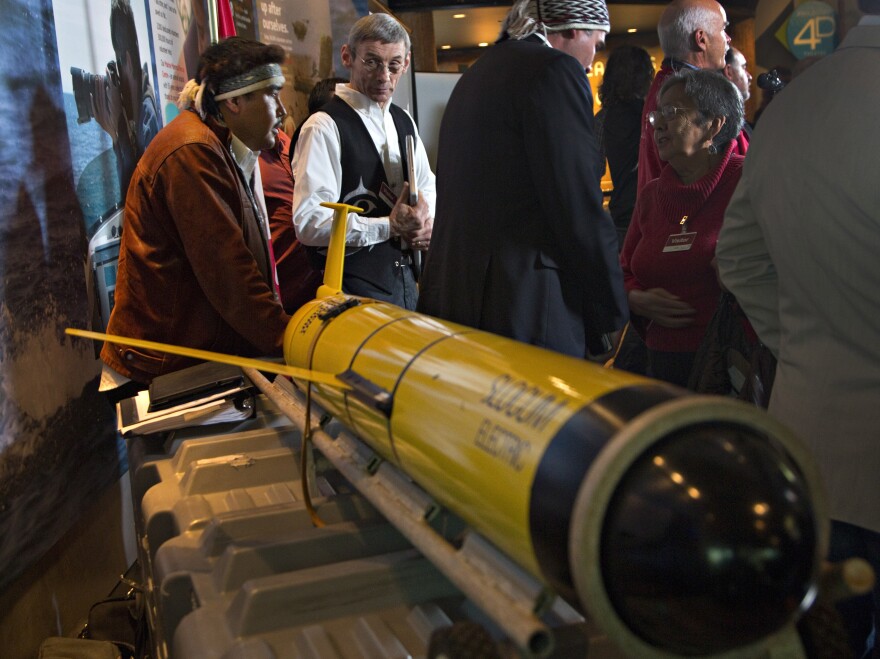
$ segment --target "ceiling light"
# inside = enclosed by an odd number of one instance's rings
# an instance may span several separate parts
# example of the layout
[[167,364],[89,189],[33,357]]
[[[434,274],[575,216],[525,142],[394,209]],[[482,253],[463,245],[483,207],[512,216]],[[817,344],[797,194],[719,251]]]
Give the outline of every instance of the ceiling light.
[[626,32],[631,33],[635,33],[637,32],[637,28],[630,28],[626,30],[628,31]]
[[447,44],[446,45],[442,45],[441,48],[443,50],[447,50],[451,49],[451,45]]
[[482,47],[486,47],[489,45],[488,42],[481,42],[477,44],[479,45],[477,46]]
[[466,16],[467,15],[463,13],[459,13],[457,14],[453,14],[453,18],[458,19],[465,18]]

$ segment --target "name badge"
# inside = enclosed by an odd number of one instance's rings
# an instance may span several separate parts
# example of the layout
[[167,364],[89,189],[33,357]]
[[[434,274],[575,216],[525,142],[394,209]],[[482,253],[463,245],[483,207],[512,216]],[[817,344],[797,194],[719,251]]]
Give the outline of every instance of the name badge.
[[388,183],[383,182],[380,187],[379,196],[389,207],[393,208],[397,201],[397,196],[387,184]]
[[662,251],[665,253],[670,252],[686,251],[690,250],[695,240],[697,233],[695,232],[683,232],[670,235]]

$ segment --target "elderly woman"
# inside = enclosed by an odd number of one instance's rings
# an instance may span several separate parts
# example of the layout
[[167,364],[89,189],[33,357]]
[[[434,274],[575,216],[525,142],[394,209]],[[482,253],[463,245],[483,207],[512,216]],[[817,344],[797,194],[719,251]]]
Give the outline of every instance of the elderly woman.
[[744,114],[741,96],[733,84],[717,72],[706,70],[684,70],[667,80],[660,90],[657,110],[649,114],[648,119],[660,158],[668,164],[658,178],[648,183],[639,195],[621,254],[621,260],[633,323],[645,340],[648,348],[648,375],[686,387],[696,354],[718,302],[720,290],[713,266],[716,242],[726,207],[740,178],[743,157],[733,154],[733,141],[741,129]]

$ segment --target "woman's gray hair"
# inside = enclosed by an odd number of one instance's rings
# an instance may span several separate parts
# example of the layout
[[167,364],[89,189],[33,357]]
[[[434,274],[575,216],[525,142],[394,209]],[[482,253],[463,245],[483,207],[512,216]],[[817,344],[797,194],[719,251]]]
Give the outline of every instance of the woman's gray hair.
[[662,15],[657,28],[660,45],[663,52],[666,57],[683,60],[687,58],[690,48],[690,43],[693,33],[700,29],[709,30],[715,21],[719,20],[717,10],[701,5],[689,5],[682,8],[676,8],[670,7],[667,11],[669,15]]
[[348,47],[352,54],[356,54],[358,45],[366,41],[377,41],[384,44],[404,43],[405,53],[410,53],[411,43],[409,35],[404,27],[391,15],[383,13],[376,13],[361,18],[352,26],[348,38]]
[[659,91],[658,99],[669,89],[677,85],[683,85],[685,94],[694,102],[703,121],[707,122],[716,117],[725,117],[726,121],[717,135],[713,138],[713,145],[721,152],[730,141],[736,138],[742,128],[744,120],[744,107],[742,97],[738,89],[726,78],[721,73],[706,69],[683,69],[666,80]]

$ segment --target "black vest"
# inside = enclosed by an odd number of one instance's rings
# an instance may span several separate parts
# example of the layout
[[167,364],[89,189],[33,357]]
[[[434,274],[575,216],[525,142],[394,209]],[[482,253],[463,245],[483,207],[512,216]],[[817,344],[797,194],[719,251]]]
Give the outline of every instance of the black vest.
[[[333,97],[320,111],[328,113],[336,124],[340,135],[342,180],[339,202],[357,206],[365,210],[360,215],[366,217],[387,217],[392,209],[379,195],[382,184],[387,182],[383,164],[372,138],[355,110],[339,97]],[[404,253],[399,237],[384,242],[361,248],[346,257],[343,274],[343,288],[348,294],[363,295],[359,281],[370,283],[370,297],[377,297],[373,288],[377,287],[389,293],[388,300],[398,303],[393,297],[401,275],[399,268],[412,266],[411,252],[407,249]],[[389,109],[397,131],[403,169],[404,180],[408,182],[405,141],[407,135],[416,135],[412,121],[402,109],[392,103]],[[323,269],[325,257],[323,248],[308,248],[314,266]]]

